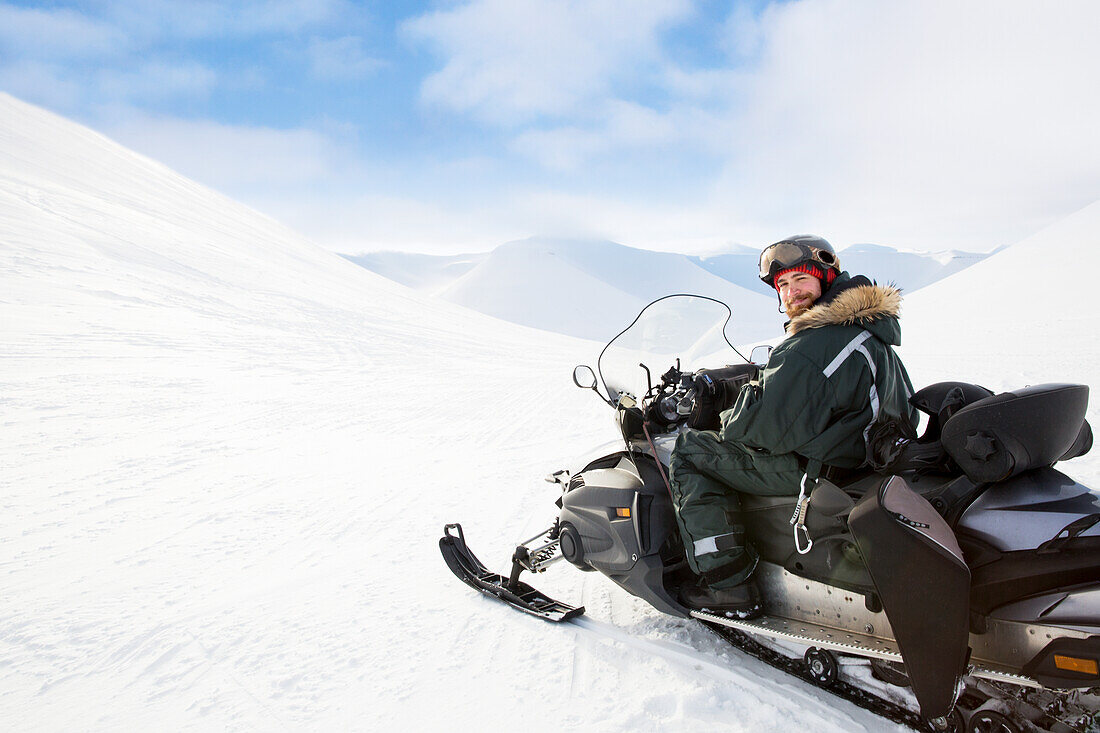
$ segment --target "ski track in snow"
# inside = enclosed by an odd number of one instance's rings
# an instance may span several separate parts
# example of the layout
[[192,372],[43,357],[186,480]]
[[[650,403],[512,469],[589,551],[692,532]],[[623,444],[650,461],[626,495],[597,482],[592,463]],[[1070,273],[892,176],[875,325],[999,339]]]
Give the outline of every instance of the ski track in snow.
[[[517,727],[619,731],[891,730],[897,727],[734,651],[699,624],[665,617],[604,579],[559,565],[532,581],[550,595],[587,606],[585,620],[559,626],[518,614],[462,585],[443,564],[437,545],[444,523],[461,521],[474,551],[488,566],[505,571],[514,546],[552,523],[558,489],[541,478],[615,435],[608,409],[569,381],[573,364],[594,359],[600,345],[523,329],[422,297],[319,249],[270,221],[84,129],[0,94],[0,482],[0,728],[9,730],[353,730]],[[1098,383],[1094,343],[1037,353],[978,337],[961,347],[970,377],[998,388],[1043,372],[1054,353],[1082,382]],[[935,350],[905,354],[924,380],[959,377]],[[1100,463],[1091,455],[1064,470],[1096,486]],[[932,307],[927,322],[950,315]],[[998,355],[1021,353],[1010,366]]]

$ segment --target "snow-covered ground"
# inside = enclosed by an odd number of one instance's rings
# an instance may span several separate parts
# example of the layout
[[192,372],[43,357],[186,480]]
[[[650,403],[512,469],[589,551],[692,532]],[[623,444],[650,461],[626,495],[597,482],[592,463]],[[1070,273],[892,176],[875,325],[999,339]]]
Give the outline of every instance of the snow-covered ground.
[[[483,561],[503,566],[515,544],[550,524],[556,490],[540,478],[614,433],[605,406],[570,383],[571,365],[594,359],[598,344],[516,326],[417,294],[313,245],[276,223],[78,126],[0,94],[0,579],[0,728],[7,730],[378,730],[408,728],[639,730],[885,730],[895,726],[734,652],[697,625],[661,616],[599,577],[559,567],[538,579],[547,592],[589,608],[583,625],[552,625],[508,610],[461,585],[444,566],[436,545],[444,523],[459,520]],[[1001,389],[1038,375],[1099,385],[1095,335],[1076,322],[1054,329],[1051,308],[1086,316],[1087,292],[1020,291],[1033,267],[1012,266],[1011,249],[984,262],[997,284],[948,278],[940,296],[906,304],[907,352],[917,382],[965,376]],[[1082,268],[1096,263],[1097,227],[1079,223],[1045,241]],[[952,309],[961,306],[986,316],[966,342],[930,339],[938,327],[968,328]],[[1094,454],[1065,467],[1097,486],[1099,462]],[[1022,315],[1007,309],[1012,297],[1029,299]]]

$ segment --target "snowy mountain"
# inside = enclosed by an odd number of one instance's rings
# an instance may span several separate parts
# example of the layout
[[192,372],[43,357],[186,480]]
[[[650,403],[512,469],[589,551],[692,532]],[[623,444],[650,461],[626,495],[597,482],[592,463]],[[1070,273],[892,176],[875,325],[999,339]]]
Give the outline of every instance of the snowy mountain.
[[[924,253],[900,251],[891,247],[868,244],[856,244],[840,250],[838,254],[842,267],[853,274],[864,274],[881,283],[893,283],[910,293],[985,259],[989,254],[952,251]],[[737,246],[729,252],[695,259],[704,269],[743,287],[769,291],[757,278],[758,249]]]
[[870,244],[855,244],[838,252],[844,267],[853,272],[866,273],[879,282],[896,283],[905,293],[912,293],[964,269],[972,266],[1003,249],[1003,247],[988,253],[980,253],[949,250],[934,252],[915,252],[898,250],[894,248]]
[[[758,249],[737,246],[725,253],[703,257],[641,250],[606,241],[532,238],[508,243],[488,253],[444,256],[391,252],[343,255],[348,259],[394,281],[484,313],[532,327],[585,338],[607,339],[607,322],[619,323],[655,297],[677,291],[710,295],[730,304],[734,310],[735,338],[745,342],[775,337],[778,326],[776,295],[757,278]],[[880,282],[894,282],[908,293],[984,259],[988,255],[962,252],[912,253],[875,245],[855,245],[840,252],[843,266],[853,273],[867,273]],[[592,320],[592,313],[611,315],[601,323]]]
[[[559,566],[538,580],[547,593],[588,607],[585,625],[555,626],[511,612],[460,584],[443,565],[436,543],[445,522],[460,521],[486,563],[505,565],[513,547],[553,521],[555,490],[540,479],[613,434],[607,409],[568,379],[573,363],[593,360],[600,344],[515,326],[407,289],[319,248],[273,221],[71,122],[0,94],[0,307],[3,486],[0,517],[0,727],[7,730],[370,730],[524,726],[623,731],[813,728],[822,731],[901,729],[735,652],[694,623],[663,617],[603,579]],[[1011,248],[940,283],[938,294],[906,302],[906,357],[924,381],[966,376],[1000,389],[1035,374],[1100,384],[1095,337],[1081,327],[1092,293],[1065,285],[1058,263],[1095,263],[1095,206],[1022,244],[1018,262]],[[1064,469],[1082,480],[1100,484],[1100,462],[1093,454]],[[980,323],[959,318],[984,299]],[[614,275],[630,280],[651,274],[626,270]],[[1050,329],[1049,339],[1012,338]],[[1050,271],[1035,260],[1050,251]],[[553,261],[573,266],[556,248]]]
[[648,252],[603,241],[553,240],[536,238],[499,246],[461,276],[437,291],[440,298],[499,318],[551,331],[605,342],[634,317],[645,304],[661,296],[678,291],[712,296],[730,305],[734,314],[729,334],[738,344],[776,336],[781,324],[774,300],[739,288],[704,271],[682,255]]

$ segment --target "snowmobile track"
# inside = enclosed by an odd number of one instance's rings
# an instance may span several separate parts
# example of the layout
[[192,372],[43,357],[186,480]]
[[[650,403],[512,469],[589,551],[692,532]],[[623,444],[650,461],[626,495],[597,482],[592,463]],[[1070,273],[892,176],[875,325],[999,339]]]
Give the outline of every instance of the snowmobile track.
[[[718,624],[712,624],[699,619],[701,623],[732,646],[772,667],[808,683],[817,689],[824,690],[880,717],[922,732],[931,730],[923,718],[914,712],[849,683],[838,680],[827,687],[814,680],[801,659],[788,657],[757,642],[743,632]],[[615,626],[604,624],[586,617],[579,617],[569,620],[571,624],[613,640],[638,648],[644,653],[657,655],[670,661],[694,665],[705,664],[716,672],[730,676],[732,683],[743,684],[744,678],[736,675],[736,670],[684,650],[646,640],[641,640]]]
[[[647,653],[654,653],[666,659],[697,665],[703,663],[732,676],[734,671],[679,649],[638,639],[618,628],[583,617],[584,609],[566,605],[544,596],[523,582],[514,586],[518,594],[508,590],[506,577],[487,570],[466,545],[460,525],[447,525],[440,541],[440,549],[449,567],[464,583],[525,613],[553,622],[566,622],[616,641],[640,648]],[[839,680],[828,686],[820,685],[809,673],[801,660],[789,658],[754,641],[746,633],[724,626],[719,622],[708,623],[703,617],[696,619],[735,647],[771,666],[845,699],[862,708],[887,719],[921,731],[929,730],[922,718],[913,712],[845,682]],[[737,678],[739,684],[744,682],[744,678]]]
[[798,678],[818,688],[829,692],[879,716],[919,731],[931,731],[928,723],[916,713],[877,696],[849,683],[838,680],[829,685],[822,685],[814,679],[801,659],[788,657],[755,641],[744,632],[721,625],[704,622],[703,623],[716,634],[740,650],[769,665]]

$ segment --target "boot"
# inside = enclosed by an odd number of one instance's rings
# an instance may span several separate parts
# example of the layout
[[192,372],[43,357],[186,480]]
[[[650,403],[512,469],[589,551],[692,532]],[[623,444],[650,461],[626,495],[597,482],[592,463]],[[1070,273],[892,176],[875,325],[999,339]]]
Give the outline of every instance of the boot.
[[741,583],[727,588],[713,588],[700,580],[699,585],[691,585],[683,587],[680,592],[680,600],[686,606],[693,609],[710,612],[744,620],[754,618],[762,614],[762,606],[755,582],[750,578]]

